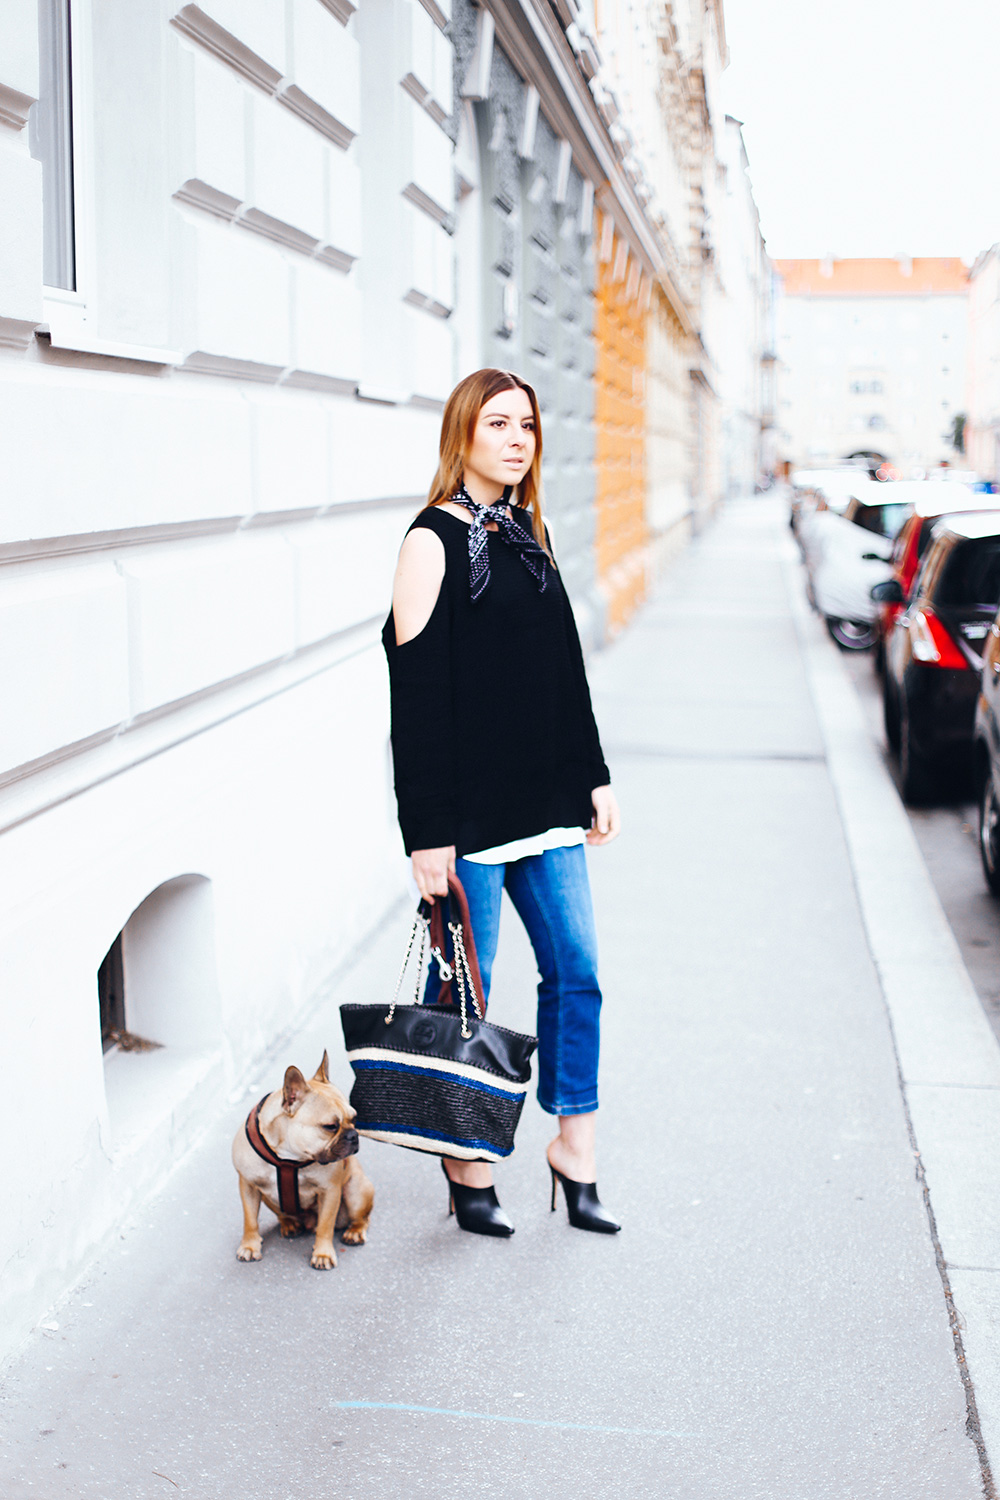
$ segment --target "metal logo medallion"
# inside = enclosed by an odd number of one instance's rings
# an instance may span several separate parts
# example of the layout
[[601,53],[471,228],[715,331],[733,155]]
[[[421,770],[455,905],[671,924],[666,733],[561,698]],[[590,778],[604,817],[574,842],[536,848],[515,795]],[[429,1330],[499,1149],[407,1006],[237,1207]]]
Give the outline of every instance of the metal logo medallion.
[[426,1020],[422,1020],[413,1028],[413,1041],[421,1047],[428,1048],[436,1041],[437,1029],[434,1024]]

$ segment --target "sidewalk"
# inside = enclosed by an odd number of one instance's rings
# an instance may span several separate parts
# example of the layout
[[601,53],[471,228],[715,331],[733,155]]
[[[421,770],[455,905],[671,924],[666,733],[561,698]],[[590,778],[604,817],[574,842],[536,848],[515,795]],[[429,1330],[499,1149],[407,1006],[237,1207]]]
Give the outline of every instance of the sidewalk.
[[[984,1485],[909,1130],[886,1003],[869,947],[892,926],[892,909],[861,910],[855,882],[871,780],[835,776],[837,661],[793,604],[781,510],[766,499],[735,506],[677,562],[658,598],[592,670],[597,710],[627,832],[592,858],[605,994],[600,1192],[626,1225],[618,1238],[581,1235],[548,1211],[547,1118],[529,1102],[514,1158],[497,1172],[500,1197],[518,1227],[509,1243],[462,1235],[449,1219],[438,1162],[366,1142],[362,1156],[378,1190],[369,1245],[341,1251],[336,1272],[311,1271],[308,1238],[284,1243],[268,1232],[260,1264],[236,1263],[241,1216],[228,1142],[250,1105],[294,1061],[311,1072],[329,1045],[334,1077],[347,1083],[336,1005],[389,993],[409,919],[400,912],[301,1038],[267,1068],[48,1321],[7,1375],[0,1417],[2,1500],[302,1500],[330,1490],[346,1500],[380,1497],[666,1497],[691,1500],[978,1500]],[[494,1019],[532,1030],[533,961],[509,908],[491,997]],[[914,1018],[904,1048],[930,1035]]]

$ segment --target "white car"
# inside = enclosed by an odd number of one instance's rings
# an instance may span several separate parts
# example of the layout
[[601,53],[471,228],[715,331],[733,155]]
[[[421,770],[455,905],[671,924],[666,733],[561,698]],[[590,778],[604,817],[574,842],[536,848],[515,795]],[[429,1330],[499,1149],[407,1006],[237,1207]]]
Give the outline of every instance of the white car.
[[865,650],[875,643],[877,607],[871,598],[871,587],[891,576],[890,557],[895,536],[914,506],[912,496],[901,492],[911,486],[863,479],[854,484],[843,515],[828,509],[816,511],[801,528],[800,536],[808,574],[810,598],[825,620],[832,636],[844,649]]

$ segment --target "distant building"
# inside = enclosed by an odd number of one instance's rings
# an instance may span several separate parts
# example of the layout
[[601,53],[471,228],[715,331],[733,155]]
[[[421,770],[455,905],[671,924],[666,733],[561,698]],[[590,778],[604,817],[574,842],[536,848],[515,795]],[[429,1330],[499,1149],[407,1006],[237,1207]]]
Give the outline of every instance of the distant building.
[[879,453],[908,478],[958,457],[952,443],[955,421],[965,410],[968,270],[959,258],[912,258],[902,256],[878,259],[779,260],[778,351],[783,367],[782,405],[779,415],[784,454],[797,464],[827,464],[856,453]]
[[967,419],[965,429],[966,463],[983,478],[993,480],[1000,478],[1000,245],[995,245],[978,257],[970,273],[969,295]]

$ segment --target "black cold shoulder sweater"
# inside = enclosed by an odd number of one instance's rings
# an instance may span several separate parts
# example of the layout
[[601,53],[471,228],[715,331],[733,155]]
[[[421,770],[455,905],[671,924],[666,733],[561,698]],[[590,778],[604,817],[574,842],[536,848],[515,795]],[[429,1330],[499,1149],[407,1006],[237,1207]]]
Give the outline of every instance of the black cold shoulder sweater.
[[[444,580],[431,617],[419,636],[397,647],[391,610],[383,631],[391,688],[391,731],[398,813],[406,851],[455,845],[458,855],[473,853],[554,828],[592,825],[591,790],[610,782],[592,710],[580,643],[570,603],[558,572],[551,566],[543,593],[517,553],[497,533],[487,532],[491,583],[477,602],[470,597],[467,523],[439,507],[427,507],[411,525],[432,530],[444,544],[446,562]],[[530,517],[514,505],[511,515],[530,534]]]

